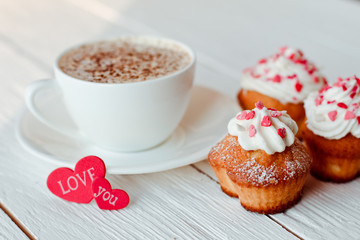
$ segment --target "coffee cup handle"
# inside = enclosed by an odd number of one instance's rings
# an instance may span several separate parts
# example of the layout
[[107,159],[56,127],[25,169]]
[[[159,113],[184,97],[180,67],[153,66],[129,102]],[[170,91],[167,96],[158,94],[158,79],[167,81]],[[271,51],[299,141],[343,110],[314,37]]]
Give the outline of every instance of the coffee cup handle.
[[54,130],[63,134],[74,137],[75,136],[79,135],[79,131],[78,133],[75,129],[72,129],[68,127],[55,124],[42,115],[37,106],[35,102],[36,95],[41,91],[48,89],[55,88],[56,88],[55,83],[55,81],[50,79],[46,79],[42,80],[36,81],[27,86],[27,87],[25,91],[25,99],[26,105],[30,112],[34,115],[43,123]]

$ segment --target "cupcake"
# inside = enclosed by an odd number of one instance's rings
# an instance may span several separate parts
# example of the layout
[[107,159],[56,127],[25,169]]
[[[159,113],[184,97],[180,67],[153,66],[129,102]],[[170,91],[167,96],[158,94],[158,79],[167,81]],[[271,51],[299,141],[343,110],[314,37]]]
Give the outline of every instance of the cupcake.
[[280,111],[264,107],[262,103],[258,102],[253,110],[245,110],[229,121],[228,128],[229,134],[220,142],[212,148],[209,154],[208,159],[211,166],[218,178],[222,189],[227,194],[234,197],[239,197],[241,205],[247,210],[265,214],[281,212],[295,204],[301,197],[302,189],[311,167],[311,159],[305,147],[295,136],[298,129],[296,124],[285,111]]
[[305,117],[305,113],[303,105],[303,101],[311,92],[319,90],[326,84],[326,80],[320,73],[317,67],[311,62],[306,59],[301,51],[287,47],[282,47],[279,52],[272,56],[259,60],[257,65],[244,70],[241,80],[241,89],[238,94],[238,101],[243,109],[251,109],[258,100],[262,101],[266,106],[286,111],[296,122],[300,127]]
[[305,143],[309,149],[313,159],[313,165],[311,171],[312,175],[323,180],[338,182],[345,182],[354,179],[360,171],[360,92],[360,79],[355,76],[347,79],[339,78],[337,82],[309,95],[305,102],[306,118],[308,119],[302,124],[301,130]]

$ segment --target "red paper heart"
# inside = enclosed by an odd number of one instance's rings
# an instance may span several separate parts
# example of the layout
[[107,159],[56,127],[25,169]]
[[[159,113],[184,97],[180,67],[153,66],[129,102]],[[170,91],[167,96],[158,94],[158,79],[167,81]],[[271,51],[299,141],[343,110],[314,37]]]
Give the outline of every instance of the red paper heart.
[[119,189],[112,189],[110,183],[104,178],[97,178],[93,181],[92,186],[92,188],[95,200],[100,209],[107,210],[116,210],[121,209],[127,206],[129,202],[129,198],[128,194],[124,191]]
[[57,196],[65,200],[73,202],[82,203],[89,203],[93,198],[92,187],[92,183],[95,178],[100,177],[104,177],[106,170],[104,162],[99,158],[95,156],[87,156],[78,161],[75,167],[74,171],[68,168],[59,168],[53,171],[48,177],[47,181],[47,185],[50,191]]

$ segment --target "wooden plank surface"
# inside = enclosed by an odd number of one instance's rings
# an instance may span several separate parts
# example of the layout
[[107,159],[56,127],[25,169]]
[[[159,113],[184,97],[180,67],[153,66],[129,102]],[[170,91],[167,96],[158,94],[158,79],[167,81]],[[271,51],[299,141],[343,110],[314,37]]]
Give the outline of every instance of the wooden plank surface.
[[19,240],[28,239],[26,236],[20,229],[9,217],[0,207],[0,239]]
[[[359,178],[349,183],[339,184],[320,181],[310,175],[304,187],[303,196],[299,203],[284,213],[271,215],[269,216],[297,235],[305,239],[360,239],[360,230],[359,226],[360,222],[360,207],[359,203],[360,189],[360,180]],[[212,179],[217,182],[217,178],[207,161],[203,161],[194,165]],[[221,194],[220,184],[217,191]]]
[[[115,187],[126,186],[133,199],[129,208],[116,213],[99,211],[93,203],[87,206],[66,203],[50,195],[45,186],[46,175],[53,169],[52,165],[41,162],[20,148],[14,137],[14,121],[18,112],[23,106],[23,89],[32,80],[51,76],[51,66],[57,54],[66,47],[84,41],[133,33],[161,35],[178,39],[196,48],[199,56],[199,63],[196,75],[196,82],[218,90],[225,94],[234,97],[240,86],[238,79],[243,68],[253,64],[259,58],[273,52],[277,47],[286,44],[302,48],[307,55],[323,67],[323,71],[330,79],[359,73],[360,51],[358,41],[360,37],[360,4],[356,1],[345,1],[333,0],[288,2],[284,0],[275,2],[231,1],[219,4],[214,1],[128,1],[98,0],[60,1],[39,1],[35,4],[28,1],[0,1],[0,63],[2,67],[1,75],[0,103],[3,107],[0,111],[0,182],[4,183],[0,190],[0,199],[29,229],[33,235],[42,239],[55,238],[89,238],[100,234],[106,238],[148,238],[156,236],[166,238],[258,238],[288,239],[295,237],[268,217],[243,211],[237,200],[224,195],[215,181],[190,166],[157,174],[130,176],[111,176],[110,180]],[[306,185],[302,201],[295,207],[283,213],[270,216],[297,235],[309,239],[360,238],[358,227],[360,211],[359,202],[359,179],[347,184],[333,184],[320,182],[310,177]],[[216,179],[207,161],[193,165],[201,171]],[[26,199],[25,205],[20,199]]]
[[[145,22],[153,27],[154,32],[165,32],[190,42],[195,45],[200,53],[208,53],[199,56],[225,76],[229,82],[237,83],[236,75],[240,76],[240,70],[254,62],[261,56],[282,44],[288,44],[303,48],[307,55],[321,66],[323,71],[332,82],[339,76],[349,76],[353,74],[360,74],[358,66],[360,59],[360,48],[357,40],[360,36],[360,5],[355,1],[342,2],[338,1],[319,1],[315,2],[305,1],[288,3],[281,1],[267,3],[263,1],[261,9],[258,2],[250,1],[234,1],[226,5],[217,5],[213,2],[190,6],[179,2],[175,6],[159,1],[168,11],[161,13],[165,16],[150,18],[146,11],[156,10],[150,6],[154,3],[147,4],[137,0],[132,6],[128,6],[126,16],[130,19]],[[298,235],[306,238],[317,239],[360,238],[360,233],[358,229],[360,208],[357,200],[360,195],[358,191],[359,179],[347,184],[334,184],[321,182],[310,177],[305,187],[303,200],[297,206],[283,214],[272,215],[272,217]],[[194,165],[214,179],[216,179],[208,163],[205,161]],[[172,16],[177,14],[179,8],[184,12],[188,10],[185,20],[180,21]],[[197,28],[188,28],[185,35],[177,29],[196,24]],[[117,3],[112,0],[105,0],[106,6],[113,6]],[[159,23],[164,17],[169,20],[167,25]],[[90,12],[102,17],[102,14],[89,8]],[[226,93],[234,96],[234,87]],[[200,21],[196,13],[201,11],[202,15]],[[229,22],[236,22],[229,27],[224,27]],[[222,12],[221,18],[215,16]],[[206,9],[201,7],[210,4]],[[320,14],[318,9],[324,9]],[[246,23],[249,27],[241,25]]]
[[0,164],[2,171],[0,181],[4,184],[0,191],[0,198],[19,220],[28,228],[32,235],[40,239],[90,239],[94,236],[100,236],[104,239],[174,239],[194,239],[199,237],[207,239],[237,238],[238,237],[243,239],[268,237],[280,239],[296,239],[296,237],[265,216],[249,213],[243,209],[238,207],[238,200],[217,194],[217,184],[190,166],[165,172],[145,175],[123,176],[109,176],[108,178],[114,188],[123,188],[128,192],[131,198],[131,203],[126,209],[113,212],[99,210],[95,203],[84,205],[66,202],[50,194],[46,187],[46,177],[55,166],[40,161],[20,148],[13,135],[14,127],[12,123],[6,123],[1,131],[0,142],[5,143],[0,148],[1,159]]
[[[5,107],[1,109],[0,128],[0,181],[3,185],[0,189],[0,199],[29,230],[32,235],[40,239],[89,239],[95,236],[100,236],[104,239],[167,239],[171,238],[184,239],[204,238],[208,239],[233,238],[261,238],[265,236],[281,239],[297,239],[294,235],[285,230],[279,225],[265,216],[249,213],[238,207],[238,201],[220,195],[216,196],[217,184],[191,166],[156,174],[129,176],[108,176],[114,188],[123,188],[128,191],[132,200],[129,207],[121,211],[115,212],[100,211],[94,202],[88,205],[80,205],[66,202],[50,194],[45,185],[47,175],[54,169],[53,165],[40,161],[21,148],[14,136],[14,121],[23,107],[23,89],[30,81],[51,75],[50,71],[51,61],[64,45],[85,39],[92,39],[94,32],[100,32],[107,28],[116,29],[122,33],[127,33],[126,29],[120,30],[119,25],[112,25],[96,16],[84,14],[79,18],[79,10],[74,10],[72,6],[59,2],[55,5],[48,5],[44,0],[41,7],[30,4],[16,12],[14,3],[3,4],[2,9],[10,14],[1,15],[2,29],[0,41],[0,62],[7,66],[0,72],[2,84],[0,100]],[[53,33],[44,31],[47,25],[43,21],[43,6],[48,9],[48,22],[54,23],[66,13],[65,26],[57,29],[59,35],[52,36]],[[28,23],[29,19],[22,19],[28,11],[32,12],[33,19]],[[82,30],[84,22],[92,25],[92,29]],[[31,36],[23,33],[27,27],[31,27]],[[71,32],[71,39],[63,35],[63,31]],[[204,72],[211,76],[210,71],[199,68],[199,73]],[[5,18],[11,22],[12,28],[4,23]],[[39,38],[46,39],[46,44],[38,42]],[[75,24],[69,24],[76,19],[80,21]]]

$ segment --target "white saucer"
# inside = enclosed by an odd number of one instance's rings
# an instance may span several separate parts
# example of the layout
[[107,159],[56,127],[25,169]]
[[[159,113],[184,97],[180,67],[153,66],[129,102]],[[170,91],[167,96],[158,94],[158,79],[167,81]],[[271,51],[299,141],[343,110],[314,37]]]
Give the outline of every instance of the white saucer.
[[[94,155],[98,156],[104,160],[106,164],[108,173],[113,174],[135,174],[155,172],[171,169],[197,162],[206,159],[208,153],[211,147],[217,143],[227,132],[227,123],[240,109],[237,103],[228,97],[216,91],[200,86],[195,86],[193,90],[189,106],[184,117],[175,132],[163,143],[151,149],[139,152],[129,153],[114,152],[102,149],[80,138],[66,136],[61,134],[45,125],[29,112],[25,110],[18,122],[16,134],[19,141],[25,148],[42,159],[60,166],[73,168],[76,162],[81,158],[88,155]],[[74,126],[68,116],[59,94],[54,92],[40,96],[39,107],[43,114],[51,120]]]

